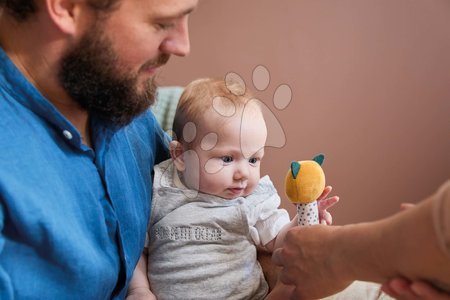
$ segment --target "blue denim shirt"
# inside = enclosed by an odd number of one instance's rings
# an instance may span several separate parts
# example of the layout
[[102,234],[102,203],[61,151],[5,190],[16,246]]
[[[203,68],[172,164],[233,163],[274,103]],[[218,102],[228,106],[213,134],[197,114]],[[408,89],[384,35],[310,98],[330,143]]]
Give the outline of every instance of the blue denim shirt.
[[92,139],[95,151],[82,144],[79,132],[19,71],[0,48],[0,289],[0,299],[124,299],[128,283],[143,247],[150,209],[153,165],[167,158],[167,139],[151,112],[146,112],[124,128],[116,129],[92,117]]

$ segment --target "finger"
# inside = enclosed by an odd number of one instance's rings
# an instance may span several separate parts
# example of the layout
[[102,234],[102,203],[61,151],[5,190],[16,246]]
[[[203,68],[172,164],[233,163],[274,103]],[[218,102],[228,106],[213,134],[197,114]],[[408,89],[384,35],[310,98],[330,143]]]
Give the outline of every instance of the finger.
[[319,211],[320,210],[325,210],[331,207],[336,204],[339,200],[339,197],[337,196],[332,196],[332,197],[324,199],[318,200]]
[[396,298],[401,299],[406,299],[411,300],[420,299],[412,290],[410,284],[411,286],[411,282],[403,278],[397,278],[392,280],[391,280],[389,284],[392,290],[397,294]]
[[290,297],[289,300],[297,300],[301,299],[301,296],[299,295],[300,293],[299,289],[296,287],[295,287],[292,292]]
[[411,290],[422,299],[444,300],[450,300],[450,294],[443,292],[440,291],[434,288],[434,287],[427,283],[422,281],[417,281],[419,282],[413,282],[411,285]]
[[329,212],[325,211],[324,219],[326,224],[328,225],[332,225],[332,216]]
[[332,191],[332,187],[330,186],[326,186],[323,191],[321,195],[319,196],[317,200],[321,200],[327,197],[330,192]]
[[[285,285],[283,286],[285,290],[285,296],[281,299],[290,299],[290,297],[293,297],[294,292],[295,288],[296,287],[291,285],[287,286],[289,285]],[[286,297],[289,296],[289,298]]]
[[282,283],[278,280],[275,286],[270,292],[265,299],[266,300],[272,300],[289,299],[295,287],[294,286],[286,285]]
[[401,210],[403,210],[414,207],[416,205],[412,203],[401,203],[400,206]]
[[319,210],[319,216],[320,224],[325,225],[331,225],[332,223],[332,216],[328,211],[324,210]]
[[272,256],[272,260],[274,264],[282,267],[278,274],[278,278],[281,283],[288,285],[294,285],[298,280],[298,279],[302,277],[301,270],[293,265],[289,257],[286,257],[285,252],[283,248],[278,248],[280,249],[275,250]]
[[397,297],[398,296],[392,289],[389,284],[390,283],[383,283],[381,287],[381,290],[386,294],[392,297],[393,298]]
[[272,259],[271,257],[273,263],[278,266],[284,266],[283,259],[283,252],[282,254],[283,249],[281,248],[279,248],[275,250],[272,255]]
[[279,281],[286,285],[294,285],[299,277],[299,274],[295,268],[291,267],[287,266],[289,267],[284,267],[280,270],[278,280],[279,278]]

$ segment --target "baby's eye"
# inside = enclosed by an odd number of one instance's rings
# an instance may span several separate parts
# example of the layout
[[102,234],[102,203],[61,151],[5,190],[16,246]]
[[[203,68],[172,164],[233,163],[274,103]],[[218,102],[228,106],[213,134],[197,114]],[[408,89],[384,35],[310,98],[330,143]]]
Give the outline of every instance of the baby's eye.
[[258,160],[257,158],[250,158],[249,161],[249,163],[254,164],[255,164],[259,161]]
[[233,160],[234,159],[230,156],[223,156],[222,159],[223,162],[228,163],[232,162]]

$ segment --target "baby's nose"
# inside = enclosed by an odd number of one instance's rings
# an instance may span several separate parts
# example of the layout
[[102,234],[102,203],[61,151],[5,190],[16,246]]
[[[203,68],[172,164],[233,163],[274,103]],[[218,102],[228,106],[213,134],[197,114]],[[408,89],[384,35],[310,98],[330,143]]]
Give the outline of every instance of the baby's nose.
[[237,180],[244,180],[248,178],[249,174],[248,166],[247,166],[243,163],[239,163],[236,167],[234,174],[234,179]]

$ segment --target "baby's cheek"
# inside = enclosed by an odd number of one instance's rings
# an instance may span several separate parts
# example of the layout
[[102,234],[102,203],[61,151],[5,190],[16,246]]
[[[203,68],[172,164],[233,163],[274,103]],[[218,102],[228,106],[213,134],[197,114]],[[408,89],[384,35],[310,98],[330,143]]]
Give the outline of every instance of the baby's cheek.
[[224,188],[228,187],[229,182],[223,168],[218,171],[213,173],[210,173],[205,170],[202,174],[201,173],[200,180],[201,186],[203,189],[208,191],[208,193],[214,194],[222,192]]
[[257,185],[257,181],[255,182],[256,181],[252,181],[250,182],[249,182],[245,190],[245,192],[246,196],[252,193],[255,189]]
[[222,162],[217,159],[212,158],[214,159],[209,159],[205,164],[204,169],[205,167],[204,171],[209,174],[215,174],[222,170],[223,166]]

